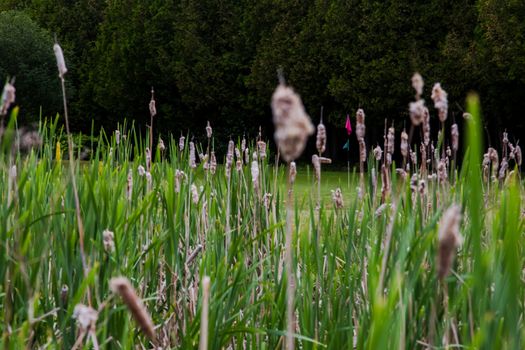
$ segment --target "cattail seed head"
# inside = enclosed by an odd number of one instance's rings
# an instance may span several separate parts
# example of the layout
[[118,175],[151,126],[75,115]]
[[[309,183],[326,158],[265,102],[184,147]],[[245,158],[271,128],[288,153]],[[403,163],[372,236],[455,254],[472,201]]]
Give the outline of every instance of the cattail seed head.
[[235,149],[235,153],[236,159],[241,161],[242,163],[242,159],[241,150],[240,152],[239,148],[236,147]]
[[452,150],[456,153],[459,147],[459,133],[458,126],[455,122],[451,127],[451,138]]
[[461,219],[461,208],[457,205],[453,205],[447,209],[440,220],[438,236],[439,243],[438,264],[438,275],[440,279],[444,278],[450,273],[456,249],[461,245],[462,239],[459,232],[459,226]]
[[68,297],[69,287],[65,284],[64,284],[61,289],[60,294],[60,299],[62,303],[63,306],[67,305]]
[[16,90],[13,84],[9,82],[6,82],[4,86],[2,94],[0,100],[0,116],[2,116],[6,115],[9,109],[11,104],[15,102],[15,94]]
[[91,307],[81,304],[77,304],[74,309],[73,316],[77,321],[77,323],[80,328],[82,332],[86,332],[90,330],[94,329],[96,323],[98,318],[98,312]]
[[312,157],[312,164],[314,169],[315,175],[316,180],[319,181],[321,176],[321,164],[319,158],[315,153]]
[[331,191],[332,195],[332,200],[336,209],[342,209],[344,206],[344,202],[342,192],[340,188],[336,188],[336,189]]
[[107,229],[103,231],[103,242],[104,250],[108,253],[112,253],[115,249],[114,237],[114,233],[111,231]]
[[272,194],[270,193],[265,193],[265,195],[263,197],[263,202],[264,206],[268,211],[270,208],[272,196]]
[[129,169],[127,177],[127,199],[130,200],[131,200],[132,196],[133,182],[132,171],[133,170]]
[[290,184],[294,184],[296,177],[297,173],[296,164],[295,162],[290,162],[289,167],[289,174]]
[[514,151],[516,163],[519,166],[521,166],[522,162],[522,154],[521,149],[519,145],[516,145],[515,147],[515,151]]
[[321,120],[317,127],[317,131],[316,146],[318,153],[321,154],[325,151],[326,147],[326,129],[324,125]]
[[425,106],[423,113],[423,123],[422,127],[423,131],[423,139],[425,146],[428,146],[430,142],[430,115],[428,110]]
[[117,277],[111,279],[109,283],[110,288],[114,293],[119,294],[133,316],[135,320],[139,325],[146,336],[154,343],[156,343],[156,337],[153,322],[142,301],[137,295],[129,280],[124,277]]
[[206,132],[207,137],[209,140],[212,136],[212,128],[209,121],[207,121]]
[[211,152],[210,167],[210,172],[213,174],[215,174],[217,166],[217,164],[216,157],[214,151]]
[[422,122],[424,117],[425,109],[425,100],[421,99],[415,102],[411,102],[409,105],[409,112],[411,120],[413,126],[419,126]]
[[149,109],[151,118],[152,117],[156,116],[157,112],[156,107],[156,102],[154,98],[154,90],[152,87],[151,94],[151,99],[149,103]]
[[251,172],[253,187],[256,193],[259,193],[259,168],[257,160],[253,160],[251,164]]
[[418,177],[417,173],[414,173],[411,178],[410,185],[411,190],[413,194],[418,190]]
[[422,77],[419,73],[415,72],[411,79],[412,85],[412,86],[416,92],[416,100],[419,100],[423,92],[424,82]]
[[119,145],[120,141],[120,132],[119,130],[115,130],[115,139],[116,145]]
[[421,179],[419,182],[419,186],[418,189],[421,196],[425,196],[426,194],[426,184],[425,180]]
[[506,158],[503,158],[501,164],[498,176],[499,180],[503,180],[505,179],[508,167],[508,162]]
[[244,160],[245,164],[249,164],[250,160],[250,153],[249,148],[245,148],[243,152],[244,152]]
[[266,143],[263,141],[258,141],[257,143],[257,147],[259,152],[259,156],[261,160],[264,160],[266,157]]
[[393,155],[394,151],[395,141],[395,129],[392,127],[391,126],[388,130],[387,139],[387,144],[386,151],[391,155]]
[[199,200],[199,194],[197,188],[195,184],[192,184],[191,187],[192,200],[194,204],[198,204]]
[[360,158],[360,162],[365,162],[367,158],[366,145],[366,144],[363,138],[359,140]]
[[149,148],[147,146],[145,150],[145,155],[146,169],[150,169],[151,165],[151,152]]
[[403,157],[406,158],[408,155],[408,150],[409,152],[408,145],[408,135],[404,129],[401,134],[401,139],[400,150]]
[[244,136],[243,137],[243,138],[241,142],[241,152],[244,153],[246,149],[246,140]]
[[374,157],[377,161],[380,161],[382,157],[383,152],[380,146],[378,145],[373,149],[373,153]]
[[366,134],[365,118],[365,114],[363,109],[358,109],[356,113],[356,136],[358,140],[358,141],[363,140],[364,142],[365,132]]
[[441,122],[445,122],[447,118],[448,110],[448,100],[446,91],[442,89],[440,83],[436,83],[433,88],[431,97],[434,102],[434,106],[438,111],[439,118]]
[[185,137],[183,136],[182,135],[179,139],[179,150],[182,152],[184,150],[185,144]]
[[67,70],[66,66],[62,49],[58,43],[55,43],[53,47],[53,48],[55,55],[60,78],[63,79],[68,70]]
[[180,192],[181,186],[181,182],[186,176],[184,172],[178,169],[176,169],[175,174],[175,192],[178,193]]
[[274,137],[280,151],[281,155],[286,162],[292,161],[299,157],[305,147],[308,136],[312,134],[314,129],[309,117],[306,113],[303,105],[299,96],[290,88],[281,83],[276,89],[272,97],[272,104],[273,120],[275,127]]
[[441,159],[438,163],[437,170],[437,177],[440,183],[444,183],[446,182],[448,177],[447,172],[446,160],[445,159]]
[[196,157],[195,146],[193,142],[190,142],[189,145],[189,162],[190,168],[194,169],[197,167],[196,162]]

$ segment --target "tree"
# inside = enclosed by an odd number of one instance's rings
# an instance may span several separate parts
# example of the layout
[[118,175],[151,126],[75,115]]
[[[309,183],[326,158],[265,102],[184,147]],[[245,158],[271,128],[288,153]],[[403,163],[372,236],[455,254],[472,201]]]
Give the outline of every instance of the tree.
[[17,11],[6,11],[0,13],[0,76],[2,80],[9,76],[17,78],[15,84],[17,91],[17,104],[21,107],[20,118],[22,123],[38,121],[41,107],[43,115],[53,115],[60,110],[61,97],[57,70],[53,52],[53,41],[48,32],[41,28],[24,13]]

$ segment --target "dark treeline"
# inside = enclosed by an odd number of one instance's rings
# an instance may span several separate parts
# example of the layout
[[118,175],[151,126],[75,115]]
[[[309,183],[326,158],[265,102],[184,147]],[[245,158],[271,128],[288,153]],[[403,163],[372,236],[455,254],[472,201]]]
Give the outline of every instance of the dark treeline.
[[[489,0],[379,1],[320,0],[154,0],[148,1],[114,0],[1,0],[0,10],[22,10],[37,25],[33,31],[42,36],[38,27],[45,29],[48,39],[38,39],[39,44],[56,36],[64,48],[69,69],[68,78],[73,124],[77,130],[90,131],[92,118],[95,125],[112,131],[124,118],[133,119],[142,127],[149,121],[148,106],[150,90],[154,85],[158,112],[156,119],[157,132],[192,133],[202,138],[207,119],[214,125],[215,135],[223,140],[229,136],[254,135],[261,124],[265,137],[271,138],[271,115],[269,101],[277,82],[276,69],[281,66],[287,80],[301,95],[307,109],[315,123],[319,120],[320,107],[324,105],[324,119],[329,131],[329,152],[335,159],[346,160],[346,154],[341,149],[345,141],[344,122],[347,112],[353,117],[358,106],[367,113],[367,138],[369,147],[382,140],[385,118],[395,123],[398,133],[408,122],[408,104],[413,98],[410,79],[414,71],[420,72],[426,81],[424,99],[431,107],[430,92],[434,82],[440,82],[449,95],[449,125],[462,117],[465,95],[472,89],[480,94],[488,134],[493,145],[498,146],[502,131],[507,127],[513,142],[525,131],[523,113],[525,109],[525,2]],[[50,107],[60,111],[58,83],[53,80],[33,78],[15,67],[13,72],[2,66],[4,58],[10,55],[8,44],[0,48],[0,74],[18,74],[18,96],[41,96],[35,99],[19,97],[33,118],[41,105],[51,114]],[[7,43],[10,30],[4,28],[0,39]],[[55,69],[50,45],[48,55]],[[431,108],[432,118],[436,119],[435,109]]]

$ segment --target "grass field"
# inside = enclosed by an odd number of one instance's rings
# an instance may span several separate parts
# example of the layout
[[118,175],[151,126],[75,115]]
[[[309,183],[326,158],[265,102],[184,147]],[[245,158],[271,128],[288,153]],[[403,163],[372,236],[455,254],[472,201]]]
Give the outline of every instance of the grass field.
[[[287,328],[286,309],[287,276],[284,269],[286,213],[286,167],[280,167],[276,178],[273,157],[253,159],[228,175],[225,167],[219,166],[215,174],[203,171],[203,163],[190,168],[188,141],[181,152],[177,140],[166,140],[166,149],[148,159],[145,150],[148,140],[139,139],[132,130],[120,129],[120,136],[101,134],[90,160],[75,168],[84,237],[80,235],[73,188],[64,157],[64,147],[56,148],[63,135],[54,122],[40,125],[41,144],[27,154],[11,153],[9,138],[4,136],[0,164],[0,316],[1,348],[100,348],[105,349],[190,348],[274,349],[283,347]],[[414,173],[416,182],[396,176],[395,168],[391,170],[392,189],[382,201],[380,180],[376,188],[369,174],[374,165],[370,164],[361,184],[359,174],[351,174],[349,186],[347,172],[331,172],[329,165],[323,166],[320,207],[316,208],[318,192],[314,177],[306,167],[300,167],[292,196],[292,257],[294,276],[294,336],[297,349],[427,349],[437,348],[514,349],[523,348],[524,253],[523,186],[517,171],[509,172],[502,181],[482,178],[480,123],[474,102],[470,104],[473,120],[469,122],[465,156],[460,172],[452,170],[446,183]],[[120,291],[126,284],[112,277],[127,277],[141,302]],[[345,206],[335,209],[330,192],[341,187]],[[462,236],[462,245],[441,238]],[[206,275],[210,278],[210,292],[201,282]]]

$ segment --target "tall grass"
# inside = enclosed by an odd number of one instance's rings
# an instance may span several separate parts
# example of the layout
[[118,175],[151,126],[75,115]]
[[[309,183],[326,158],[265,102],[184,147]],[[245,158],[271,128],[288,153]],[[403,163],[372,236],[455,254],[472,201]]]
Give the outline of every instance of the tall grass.
[[[155,323],[156,338],[162,348],[196,348],[204,344],[211,349],[229,348],[272,349],[283,347],[286,334],[286,275],[282,269],[285,255],[287,175],[285,168],[275,169],[259,158],[259,194],[253,187],[249,161],[238,171],[233,167],[228,178],[223,167],[205,177],[202,164],[194,170],[188,164],[187,146],[181,152],[176,139],[166,141],[166,153],[154,152],[150,170],[152,183],[138,173],[138,167],[146,164],[145,150],[152,140],[142,139],[131,125],[121,125],[118,145],[114,136],[101,132],[94,140],[98,146],[92,151],[90,160],[75,167],[84,231],[84,246],[89,272],[84,276],[73,190],[64,162],[64,135],[55,120],[41,123],[42,145],[28,154],[10,153],[4,136],[0,165],[0,322],[1,349],[42,348],[72,348],[81,332],[73,316],[76,304],[87,303],[87,289],[91,291],[92,307],[99,313],[94,334],[101,349],[152,348],[152,344],[126,306],[111,293],[110,279],[119,276],[127,277]],[[516,170],[501,184],[486,185],[481,176],[481,122],[476,98],[469,98],[469,111],[473,117],[469,122],[464,161],[456,181],[444,184],[428,179],[425,194],[411,191],[409,176],[405,181],[391,172],[392,192],[382,209],[379,190],[373,197],[372,184],[368,179],[362,199],[352,196],[344,209],[332,210],[332,204],[322,200],[316,213],[317,191],[294,191],[292,246],[294,272],[295,343],[298,349],[375,349],[454,348],[515,349],[523,347],[524,253],[523,185]],[[463,209],[460,232],[464,239],[450,273],[441,283],[438,277],[438,224],[445,209],[455,202]],[[105,249],[103,231],[113,231],[115,250]],[[175,184],[176,170],[184,172],[178,193]],[[201,319],[207,322],[207,340],[201,339]],[[94,338],[84,338],[83,348],[93,348]],[[360,175],[352,175],[352,187],[361,186]],[[127,198],[128,172],[132,175],[131,197]],[[203,291],[201,281],[207,275],[210,291]],[[204,296],[211,298],[203,306],[208,317],[201,317]],[[81,138],[75,139],[76,153],[81,151]],[[264,204],[265,193],[272,193],[269,206]],[[8,130],[15,129],[16,110]],[[16,165],[16,175],[10,177],[10,165]],[[197,188],[197,200],[192,197],[192,184]]]

